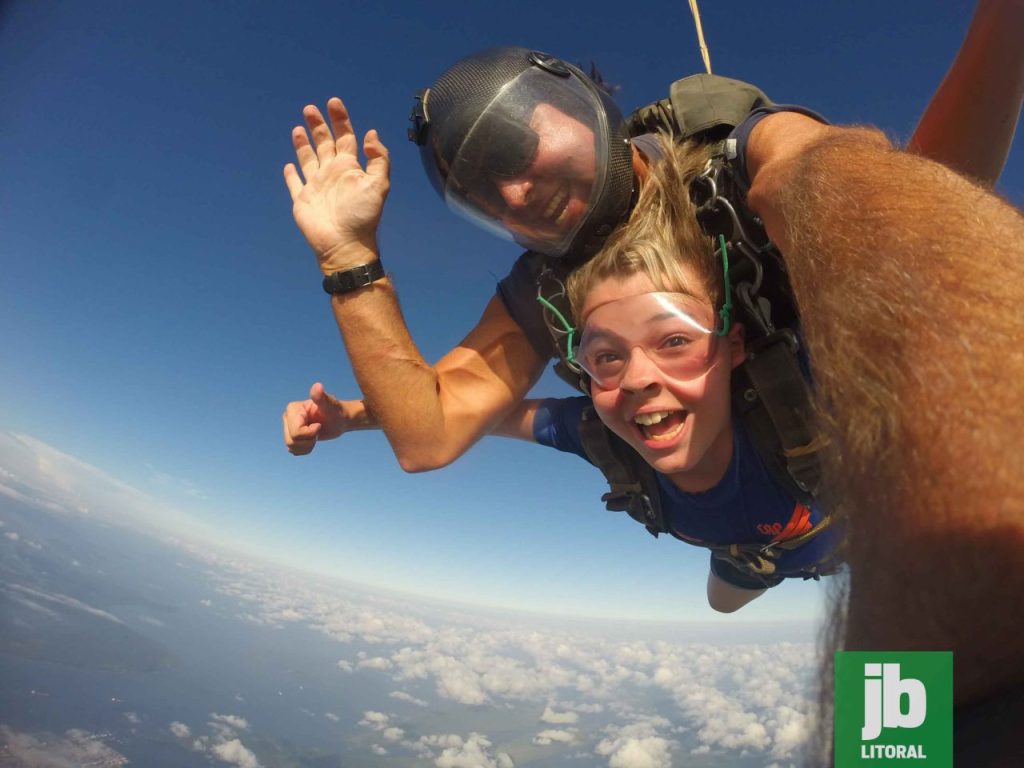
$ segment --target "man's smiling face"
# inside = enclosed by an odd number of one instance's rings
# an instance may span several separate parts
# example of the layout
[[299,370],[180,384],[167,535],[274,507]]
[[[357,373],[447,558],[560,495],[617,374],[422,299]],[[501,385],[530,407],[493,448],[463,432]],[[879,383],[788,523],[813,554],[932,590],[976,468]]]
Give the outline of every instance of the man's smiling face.
[[587,212],[593,195],[597,171],[597,151],[594,132],[581,122],[548,104],[542,102],[534,110],[529,126],[537,137],[536,151],[530,166],[515,177],[495,179],[495,183],[505,206],[500,218],[503,225],[517,240],[525,242],[559,242],[576,229]]

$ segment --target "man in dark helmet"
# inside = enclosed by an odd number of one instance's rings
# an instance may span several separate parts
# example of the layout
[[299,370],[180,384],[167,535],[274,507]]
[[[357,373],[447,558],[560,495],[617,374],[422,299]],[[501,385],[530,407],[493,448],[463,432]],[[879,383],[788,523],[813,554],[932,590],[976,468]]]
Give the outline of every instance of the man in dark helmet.
[[[606,93],[574,66],[523,48],[488,50],[458,62],[417,99],[410,136],[421,148],[425,167],[436,189],[452,209],[502,236],[531,249],[502,284],[477,327],[460,346],[432,368],[422,361],[408,337],[388,278],[349,272],[377,270],[375,230],[387,188],[387,153],[374,130],[368,133],[363,145],[368,159],[365,174],[359,166],[351,123],[344,105],[337,98],[328,102],[330,129],[315,106],[304,111],[316,150],[301,127],[292,132],[299,164],[310,183],[303,185],[293,165],[286,168],[286,180],[293,196],[296,220],[321,260],[321,268],[334,282],[351,273],[364,288],[352,292],[328,284],[350,354],[358,358],[363,339],[369,355],[382,338],[391,338],[409,352],[372,364],[373,372],[355,364],[368,403],[345,404],[345,430],[393,424],[405,435],[390,437],[402,467],[411,471],[432,469],[454,460],[523,398],[554,351],[534,301],[536,275],[550,262],[577,263],[594,252],[604,238],[628,213],[635,184],[647,166],[638,141],[629,142],[621,114]],[[358,178],[359,204],[334,211],[325,211],[326,190],[346,174],[349,185]],[[411,396],[398,411],[387,393],[371,394],[386,376],[391,385],[406,380]],[[307,452],[320,434],[287,429],[292,452]],[[292,406],[286,424],[305,418]],[[401,426],[409,418],[421,426],[407,433]],[[327,402],[318,385],[313,396]],[[524,334],[523,325],[534,324],[533,332]]]
[[[588,256],[628,210],[634,185],[642,183],[656,142],[643,134],[626,140],[616,105],[579,70],[553,58],[521,49],[483,52],[456,64],[417,102],[410,134],[421,147],[425,167],[436,188],[454,209],[494,231],[533,248],[519,259],[476,325],[457,347],[432,366],[421,357],[405,326],[393,288],[377,258],[376,229],[389,184],[387,151],[373,129],[365,137],[366,168],[360,166],[356,139],[346,107],[336,97],[328,102],[328,123],[314,105],[303,110],[308,129],[296,126],[291,136],[306,185],[291,163],[284,169],[296,221],[316,254],[334,297],[332,305],[365,400],[339,402],[314,383],[309,399],[288,404],[284,417],[286,447],[297,456],[310,452],[319,439],[331,439],[351,430],[383,428],[403,469],[420,472],[447,465],[502,421],[538,378],[556,349],[536,299],[538,280],[549,266],[556,276]],[[1013,83],[986,75],[1015,66],[1020,47],[1004,41],[992,30],[1011,26],[1000,2],[983,3],[954,66],[910,142],[912,148],[992,184],[1000,172],[1012,135],[1017,106]],[[696,103],[693,114],[675,115],[689,132],[740,121],[744,109],[760,105],[763,93],[739,83]],[[344,208],[334,204],[333,194],[344,185],[350,194]],[[726,117],[716,114],[715,105],[725,104]]]
[[[460,61],[417,97],[409,137],[421,147],[424,166],[435,188],[454,210],[531,250],[553,257],[588,256],[627,214],[634,187],[634,161],[625,123],[616,105],[598,85],[576,68],[551,56],[521,48],[501,48],[481,52]],[[748,103],[737,112],[749,111]]]

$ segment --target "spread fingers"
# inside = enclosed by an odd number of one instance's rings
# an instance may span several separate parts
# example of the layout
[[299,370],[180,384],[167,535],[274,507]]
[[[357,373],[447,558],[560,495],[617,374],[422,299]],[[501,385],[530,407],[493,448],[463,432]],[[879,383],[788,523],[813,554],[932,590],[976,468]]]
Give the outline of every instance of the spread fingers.
[[309,181],[319,168],[320,164],[319,159],[310,144],[306,130],[300,126],[296,126],[292,131],[292,140],[295,151],[298,165],[307,182]]
[[346,153],[356,155],[357,151],[357,143],[352,122],[346,107],[340,98],[332,97],[327,104],[328,113],[335,138],[335,148],[338,153]]
[[335,142],[331,130],[326,123],[319,109],[313,105],[308,105],[303,109],[303,114],[312,137],[312,142],[321,165],[330,161],[336,154]]

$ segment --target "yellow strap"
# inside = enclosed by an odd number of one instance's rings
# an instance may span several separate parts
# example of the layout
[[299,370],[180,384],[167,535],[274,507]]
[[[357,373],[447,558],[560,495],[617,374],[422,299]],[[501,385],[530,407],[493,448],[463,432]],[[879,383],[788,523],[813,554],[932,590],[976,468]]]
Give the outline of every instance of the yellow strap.
[[690,7],[694,20],[696,28],[701,55],[708,75],[712,73],[709,51],[705,41],[701,21],[697,0],[689,0]]

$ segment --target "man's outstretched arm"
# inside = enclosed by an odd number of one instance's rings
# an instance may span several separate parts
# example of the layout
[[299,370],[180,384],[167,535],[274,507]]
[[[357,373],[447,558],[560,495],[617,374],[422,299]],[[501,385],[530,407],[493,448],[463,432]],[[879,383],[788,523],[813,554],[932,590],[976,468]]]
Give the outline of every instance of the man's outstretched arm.
[[1018,627],[1024,608],[1024,423],[1024,219],[1014,207],[940,164],[893,149],[878,131],[825,127],[800,115],[785,113],[766,117],[752,132],[747,157],[753,181],[748,200],[784,253],[796,293],[822,407],[837,448],[828,483],[849,518],[850,587],[845,645],[850,649],[954,650],[957,701],[966,702],[1024,681],[1024,643]]
[[965,39],[952,65],[924,113],[908,145],[910,151],[936,160],[989,186],[994,186],[1002,171],[1012,142],[1024,98],[1024,47],[1020,44],[1024,29],[1024,0],[979,0]]
[[[410,472],[431,469],[450,463],[496,424],[523,397],[541,373],[544,364],[498,298],[491,301],[478,324],[459,345],[433,366],[425,361],[408,332],[391,281],[387,277],[357,291],[331,298],[332,308],[368,410],[383,429],[402,467]],[[285,166],[285,180],[292,197],[294,218],[313,250],[325,275],[378,260],[376,234],[389,183],[388,152],[374,130],[367,133],[363,146],[367,159],[365,170],[359,162],[357,142],[348,113],[339,98],[328,101],[330,128],[317,108],[309,106],[303,111],[312,141],[301,126],[291,132],[301,176],[294,165]],[[317,435],[297,434],[303,440]]]

